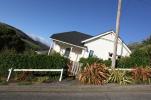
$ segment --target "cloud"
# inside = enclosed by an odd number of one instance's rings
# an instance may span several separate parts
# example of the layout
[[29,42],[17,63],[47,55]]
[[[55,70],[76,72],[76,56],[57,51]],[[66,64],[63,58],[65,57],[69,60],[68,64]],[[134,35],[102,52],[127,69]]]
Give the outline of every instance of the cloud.
[[46,39],[44,37],[35,35],[36,34],[27,33],[31,38],[37,41],[39,41],[49,46],[50,45],[50,41],[49,41]]

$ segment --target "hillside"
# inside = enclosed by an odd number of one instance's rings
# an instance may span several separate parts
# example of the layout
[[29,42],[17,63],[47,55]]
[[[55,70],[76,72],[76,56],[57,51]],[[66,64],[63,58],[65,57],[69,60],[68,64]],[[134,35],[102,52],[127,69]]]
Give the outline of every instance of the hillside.
[[146,39],[142,41],[129,44],[128,47],[133,51],[137,49],[141,49],[145,50],[146,49],[151,48],[151,36]]
[[[25,33],[19,29],[16,28],[7,24],[3,23],[0,22],[0,27],[6,27],[4,28],[10,29],[15,31],[17,36],[24,42],[25,46],[25,50],[33,49],[34,50],[47,50],[50,48],[48,46],[43,43],[42,43],[39,41],[37,41],[33,39]],[[11,36],[11,33],[10,34]]]

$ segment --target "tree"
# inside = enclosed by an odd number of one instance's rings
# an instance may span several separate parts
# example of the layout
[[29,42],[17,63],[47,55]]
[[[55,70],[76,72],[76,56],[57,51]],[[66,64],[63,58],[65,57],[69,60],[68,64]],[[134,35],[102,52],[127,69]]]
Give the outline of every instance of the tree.
[[17,35],[16,31],[5,26],[1,25],[0,28],[0,51],[4,49],[14,49],[19,53],[24,51],[25,49],[25,45],[24,41],[22,41],[20,37]]

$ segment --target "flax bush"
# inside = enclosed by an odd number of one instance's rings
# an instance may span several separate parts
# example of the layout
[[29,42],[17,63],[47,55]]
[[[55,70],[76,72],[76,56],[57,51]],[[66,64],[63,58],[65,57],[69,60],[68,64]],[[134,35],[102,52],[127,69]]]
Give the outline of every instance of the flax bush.
[[108,79],[108,83],[117,83],[121,85],[126,85],[132,83],[132,80],[130,75],[129,77],[126,71],[114,70],[114,69],[110,71],[110,75]]
[[94,63],[95,64],[87,65],[84,69],[80,74],[79,77],[80,82],[82,82],[84,84],[96,84],[94,85],[104,84],[108,78],[109,76],[109,72],[107,68],[104,64]]
[[143,83],[147,84],[150,84],[151,82],[151,68],[150,67],[140,68],[136,67],[138,68],[134,68],[131,72],[132,72],[132,76],[134,83],[139,84],[143,84],[141,83],[145,84]]

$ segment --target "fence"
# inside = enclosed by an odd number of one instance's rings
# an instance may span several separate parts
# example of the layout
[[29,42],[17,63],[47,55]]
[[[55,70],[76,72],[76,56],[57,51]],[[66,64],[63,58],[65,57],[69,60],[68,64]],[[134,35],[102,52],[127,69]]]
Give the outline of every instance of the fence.
[[82,64],[78,62],[71,61],[71,62],[68,66],[69,68],[68,73],[69,71],[70,75],[74,76],[78,75],[81,69],[81,66]]
[[59,81],[62,81],[63,69],[15,69],[11,68],[7,70],[9,71],[7,79],[6,81],[8,82],[10,78],[12,71],[16,72],[20,71],[24,72],[25,71],[35,72],[33,71],[46,72],[46,71],[53,72],[60,72],[60,76]]

